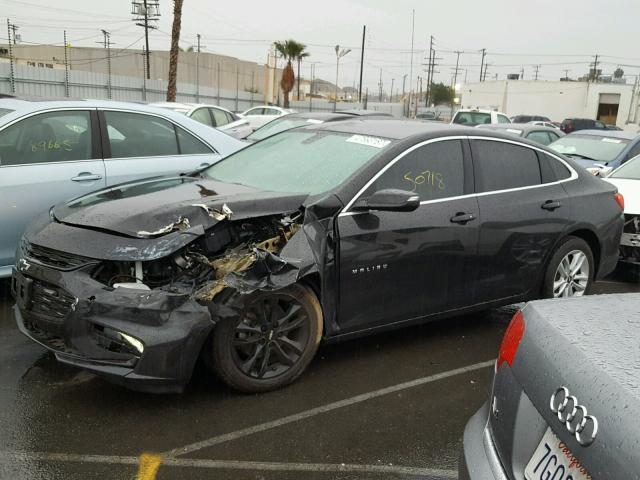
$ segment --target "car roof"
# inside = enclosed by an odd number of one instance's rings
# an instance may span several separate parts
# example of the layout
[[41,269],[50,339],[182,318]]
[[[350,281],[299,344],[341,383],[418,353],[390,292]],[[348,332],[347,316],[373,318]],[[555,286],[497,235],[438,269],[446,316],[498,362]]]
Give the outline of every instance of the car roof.
[[616,130],[588,129],[578,130],[568,135],[586,135],[606,137],[626,139],[627,140],[632,140],[637,139],[640,135],[634,133]]
[[333,131],[334,132],[378,137],[396,140],[403,140],[411,138],[418,140],[444,136],[453,136],[458,135],[495,137],[513,140],[513,136],[507,134],[490,132],[475,128],[439,122],[425,122],[417,120],[411,120],[376,117],[359,117],[353,119],[301,127],[297,130]]
[[291,113],[280,117],[277,119],[294,118],[298,118],[316,120],[326,121],[330,121],[338,119],[346,119],[353,118],[353,115],[346,114],[342,112],[332,112],[320,111],[318,112],[305,112]]
[[558,133],[558,130],[552,127],[550,127],[539,125],[527,123],[512,123],[510,124],[482,124],[477,127],[478,128],[497,130],[520,130],[523,132],[527,133],[531,131],[550,131],[554,133]]
[[347,110],[341,110],[335,113],[341,113],[349,115],[360,116],[377,116],[392,117],[393,115],[389,113],[372,110],[360,109],[351,109]]

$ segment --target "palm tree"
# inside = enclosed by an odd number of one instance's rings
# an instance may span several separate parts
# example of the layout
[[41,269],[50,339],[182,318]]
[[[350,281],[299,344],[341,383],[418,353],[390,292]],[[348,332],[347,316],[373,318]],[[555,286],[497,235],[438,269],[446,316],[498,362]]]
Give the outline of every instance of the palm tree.
[[287,64],[283,72],[281,82],[280,84],[284,95],[284,108],[289,108],[289,93],[293,90],[295,83],[295,77],[292,65],[293,60],[298,60],[298,76],[299,74],[299,65],[302,58],[309,56],[309,54],[305,51],[306,45],[291,39],[281,42],[275,42],[274,45],[276,50],[281,56],[287,60]]
[[170,62],[169,67],[168,86],[167,93],[167,101],[175,102],[176,98],[177,82],[178,57],[179,53],[179,41],[181,26],[181,19],[183,0],[174,0],[173,22],[171,38],[171,45],[169,59]]

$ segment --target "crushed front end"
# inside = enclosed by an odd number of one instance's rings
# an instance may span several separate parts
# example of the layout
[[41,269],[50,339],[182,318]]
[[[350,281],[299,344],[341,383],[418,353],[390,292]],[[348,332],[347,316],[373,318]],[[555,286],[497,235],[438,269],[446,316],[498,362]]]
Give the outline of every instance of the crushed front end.
[[[54,221],[26,233],[19,249],[11,287],[16,303],[14,309],[17,326],[23,334],[52,351],[58,360],[93,372],[132,389],[153,392],[180,392],[190,378],[196,361],[220,314],[219,294],[230,286],[234,291],[246,294],[258,289],[276,288],[296,281],[300,269],[277,255],[288,241],[301,230],[302,216],[301,211],[233,221],[231,209],[226,214],[221,210],[209,225],[179,219],[163,232],[145,231],[142,238],[127,238],[113,233],[78,227]],[[204,205],[193,205],[191,219],[201,215],[214,216]],[[56,248],[66,241],[69,247]]]

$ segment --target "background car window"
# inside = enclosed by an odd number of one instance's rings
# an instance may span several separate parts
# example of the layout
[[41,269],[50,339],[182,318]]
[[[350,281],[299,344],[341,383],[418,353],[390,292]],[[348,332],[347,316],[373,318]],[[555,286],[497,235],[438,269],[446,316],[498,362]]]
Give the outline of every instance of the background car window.
[[191,113],[191,118],[199,122],[209,126],[213,126],[213,124],[208,109],[204,108],[200,108]]
[[364,196],[369,196],[379,190],[391,188],[410,191],[420,194],[420,201],[425,201],[462,195],[464,191],[464,167],[462,146],[459,140],[450,140],[431,143],[418,148],[404,156],[388,169],[367,189]]
[[14,111],[14,110],[2,108],[0,108],[0,117],[4,116],[5,115]]
[[605,124],[599,121],[595,121],[594,124],[595,128],[598,129],[606,129],[606,128]]
[[630,159],[638,155],[640,155],[640,142],[638,142],[635,146],[631,148],[631,149],[627,155],[627,159]]
[[511,123],[508,117],[498,114],[497,116],[497,120],[499,124],[502,124]]
[[210,110],[213,116],[214,120],[214,126],[216,127],[220,127],[225,125],[229,123],[228,118],[225,111],[221,110],[212,108]]
[[535,150],[507,143],[494,141],[477,140],[473,142],[474,149],[476,192],[496,191],[540,184],[542,179],[538,160]]
[[229,112],[224,112],[227,118],[228,123],[231,123],[237,121],[238,119],[235,115]]
[[245,115],[249,116],[256,115],[262,115],[264,110],[263,108],[257,108],[247,111]]
[[104,111],[105,116],[112,158],[124,158],[177,155],[179,152],[176,134],[172,123],[159,117],[135,113]]
[[454,118],[453,123],[466,125],[473,126],[481,124],[491,124],[491,116],[489,113],[473,112],[458,112]]
[[209,154],[213,153],[212,149],[188,132],[181,128],[176,126],[176,129],[179,147],[179,151],[181,155],[190,154]]
[[557,138],[552,139],[549,137],[548,132],[544,131],[534,131],[527,134],[527,139],[532,141],[543,145],[547,145]]
[[264,114],[267,115],[272,115],[276,116],[281,114],[280,113],[278,110],[270,108],[265,108],[264,110]]
[[0,166],[81,160],[87,160],[92,158],[91,150],[92,138],[90,115],[89,111],[66,111],[48,113],[32,116],[10,126],[0,132]]
[[537,152],[540,162],[540,167],[542,179],[542,183],[548,183],[567,179],[572,175],[568,168],[563,165],[560,161],[545,153]]

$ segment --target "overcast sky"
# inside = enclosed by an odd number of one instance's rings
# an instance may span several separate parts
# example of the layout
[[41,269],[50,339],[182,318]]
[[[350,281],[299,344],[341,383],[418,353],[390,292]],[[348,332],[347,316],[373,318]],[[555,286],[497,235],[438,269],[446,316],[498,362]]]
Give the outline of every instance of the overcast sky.
[[[307,44],[311,57],[303,65],[302,76],[309,77],[309,62],[317,62],[316,76],[335,81],[335,44],[353,49],[341,62],[340,86],[354,85],[358,79],[362,25],[367,25],[364,85],[377,92],[381,68],[384,88],[387,93],[394,77],[396,91],[402,87],[402,77],[410,72],[412,9],[415,9],[415,21],[413,82],[424,73],[430,35],[434,35],[438,61],[436,79],[450,84],[457,50],[462,51],[459,78],[476,81],[479,77],[480,49],[487,48],[488,78],[505,78],[507,73],[519,73],[522,67],[526,79],[533,78],[534,65],[539,65],[539,80],[556,80],[569,69],[569,76],[585,75],[594,54],[602,55],[604,73],[612,73],[618,64],[630,75],[640,74],[640,55],[638,37],[640,14],[640,0],[457,0],[327,0],[310,2],[289,0],[250,0],[238,1],[184,0],[181,46],[186,47],[196,44],[196,34],[201,33],[204,50],[264,63],[271,42],[291,38]],[[101,39],[100,28],[111,30],[114,48],[142,48],[143,30],[132,23],[130,0],[0,0],[0,7],[4,15],[19,26],[23,42],[62,44],[62,30],[66,28],[73,46],[92,46]],[[173,1],[160,0],[161,18],[157,30],[151,34],[151,49],[169,49]],[[6,32],[0,38],[6,42]]]

